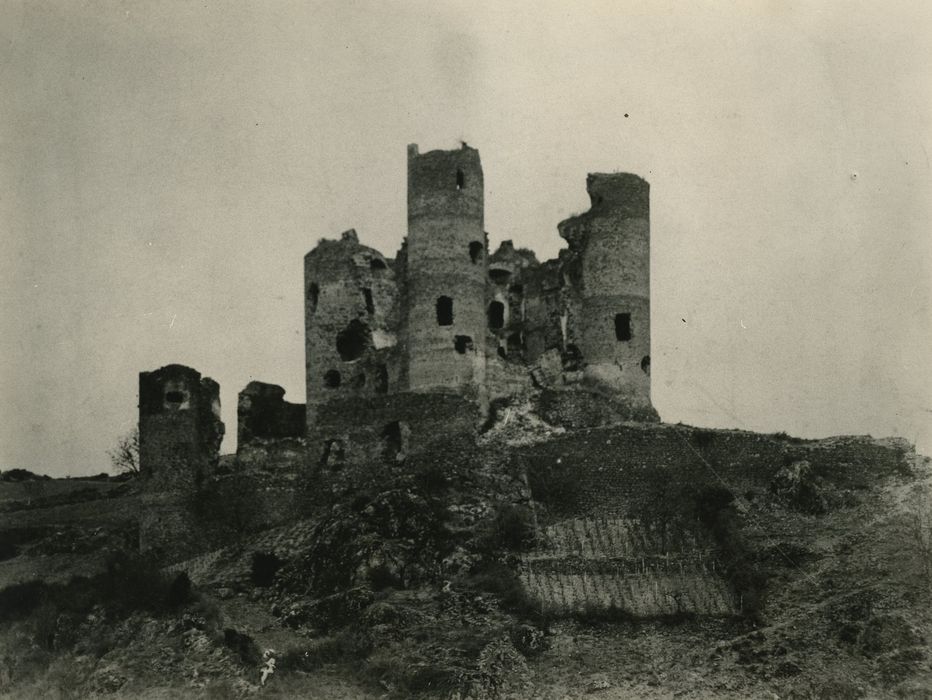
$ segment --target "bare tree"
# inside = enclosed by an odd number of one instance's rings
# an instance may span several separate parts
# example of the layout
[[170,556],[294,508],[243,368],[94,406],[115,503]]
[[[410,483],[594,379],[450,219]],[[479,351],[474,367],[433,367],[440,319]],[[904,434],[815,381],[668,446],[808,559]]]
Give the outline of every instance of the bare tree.
[[140,474],[139,455],[139,436],[138,427],[134,429],[120,438],[116,447],[108,452],[113,466],[118,473]]

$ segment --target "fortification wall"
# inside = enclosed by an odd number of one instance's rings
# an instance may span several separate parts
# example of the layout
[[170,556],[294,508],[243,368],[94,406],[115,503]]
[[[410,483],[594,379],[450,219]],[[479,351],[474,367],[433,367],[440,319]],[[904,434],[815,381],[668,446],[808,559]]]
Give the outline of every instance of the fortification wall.
[[480,419],[479,406],[475,400],[461,395],[402,393],[388,396],[333,401],[321,407],[318,426],[308,442],[309,461],[316,470],[323,488],[348,488],[368,480],[388,468],[400,465],[410,457],[430,450],[441,454],[455,441],[466,439],[468,444],[475,445],[476,427]]

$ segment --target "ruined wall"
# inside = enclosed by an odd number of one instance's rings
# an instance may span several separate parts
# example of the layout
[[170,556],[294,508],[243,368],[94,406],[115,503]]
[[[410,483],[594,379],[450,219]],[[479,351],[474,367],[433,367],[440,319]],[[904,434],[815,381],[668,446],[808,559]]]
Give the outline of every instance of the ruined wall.
[[431,450],[437,454],[467,452],[475,448],[475,438],[480,416],[478,406],[468,398],[446,393],[421,394],[406,392],[383,397],[337,400],[322,406],[318,416],[318,426],[308,441],[308,459],[324,489],[344,489],[356,486],[394,467],[399,467],[412,456]]
[[238,451],[255,439],[303,438],[306,428],[305,404],[294,404],[284,400],[285,390],[280,386],[252,380],[239,394],[237,407],[238,429]]
[[478,151],[464,145],[460,150],[419,153],[415,144],[408,147],[408,234],[405,247],[403,335],[406,388],[415,392],[469,389],[480,395],[485,391],[485,365],[487,245],[483,224],[483,177]]
[[144,550],[159,550],[167,556],[177,558],[202,548],[190,508],[190,499],[201,485],[211,469],[217,464],[224,426],[220,419],[219,385],[195,370],[181,365],[169,365],[151,372],[142,372],[139,376],[139,423],[140,467],[143,478],[142,511],[140,522],[140,547]]
[[366,397],[394,391],[398,384],[399,367],[394,352],[398,327],[397,289],[392,264],[377,251],[359,244],[356,232],[349,229],[338,241],[323,240],[305,256],[305,321],[307,417],[308,432],[313,431],[318,407],[327,401],[352,397]]
[[638,176],[626,173],[589,174],[586,187],[593,205],[588,212],[561,222],[558,228],[561,236],[567,240],[572,258],[565,266],[564,280],[574,287],[574,294],[579,300],[578,319],[569,321],[578,338],[578,345],[585,362],[585,379],[591,383],[624,393],[633,403],[650,405],[650,381],[649,184]]

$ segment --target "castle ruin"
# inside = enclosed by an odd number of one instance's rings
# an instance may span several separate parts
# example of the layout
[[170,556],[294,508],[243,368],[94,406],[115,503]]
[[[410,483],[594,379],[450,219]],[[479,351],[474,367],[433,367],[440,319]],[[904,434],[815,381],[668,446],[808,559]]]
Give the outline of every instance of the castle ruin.
[[[351,481],[458,435],[473,439],[496,404],[535,391],[547,391],[552,415],[574,414],[580,404],[610,405],[617,420],[658,421],[650,399],[649,183],[628,173],[590,174],[586,182],[592,208],[557,224],[567,244],[557,259],[539,262],[533,252],[505,241],[491,254],[484,225],[483,173],[478,151],[464,144],[457,150],[420,153],[417,145],[407,146],[408,233],[394,259],[362,244],[352,228],[335,240],[321,240],[304,258],[306,405],[287,403],[281,386],[252,381],[238,396],[238,457],[248,461],[264,460],[297,467],[295,445],[300,441],[304,458],[300,468],[322,488]],[[140,375],[141,464],[166,511],[173,500],[167,495],[190,487],[216,458],[223,424],[219,422],[219,386],[190,369],[174,365]],[[163,540],[183,523],[168,528],[163,519],[143,528],[143,541]],[[184,476],[169,465],[190,462]]]

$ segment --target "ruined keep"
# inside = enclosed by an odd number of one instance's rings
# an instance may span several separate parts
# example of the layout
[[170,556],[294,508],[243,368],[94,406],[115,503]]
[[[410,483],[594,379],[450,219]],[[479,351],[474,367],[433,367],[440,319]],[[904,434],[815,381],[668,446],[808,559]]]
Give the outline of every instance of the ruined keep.
[[[564,392],[581,391],[608,398],[628,420],[658,420],[650,402],[649,239],[649,184],[632,174],[590,174],[587,183],[592,209],[559,224],[558,231],[568,244],[558,259],[540,263],[533,254],[506,241],[490,256],[484,227],[483,174],[478,151],[464,144],[457,150],[420,153],[416,144],[408,147],[408,234],[394,260],[360,243],[355,229],[344,232],[338,240],[323,240],[305,256],[305,308],[308,448],[322,466],[373,459],[388,440],[414,447],[436,415],[424,416],[404,404],[415,400],[422,406],[442,395],[465,404],[446,416],[451,425],[474,424],[486,416],[491,402],[537,388],[551,390],[558,404]],[[438,403],[436,410],[451,409]]]

